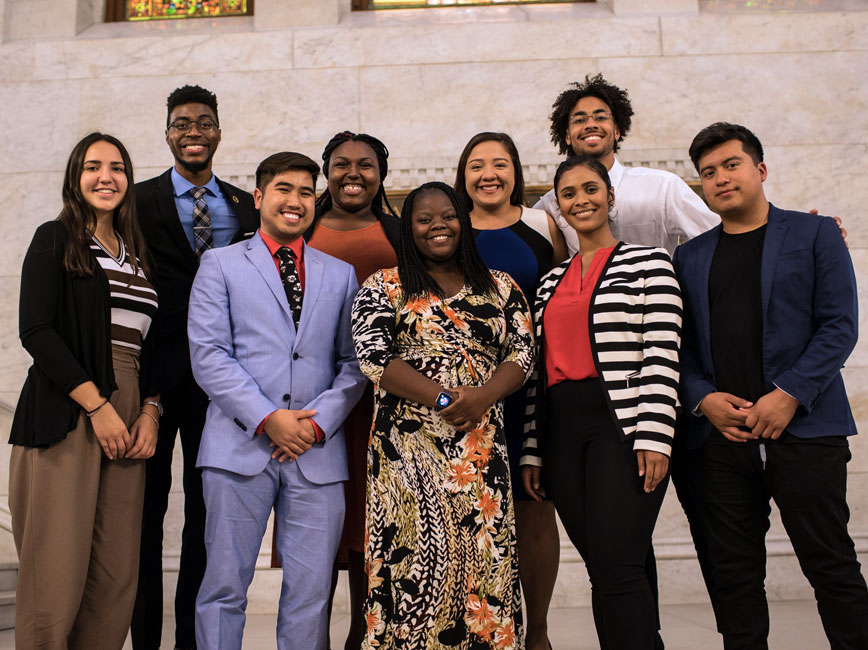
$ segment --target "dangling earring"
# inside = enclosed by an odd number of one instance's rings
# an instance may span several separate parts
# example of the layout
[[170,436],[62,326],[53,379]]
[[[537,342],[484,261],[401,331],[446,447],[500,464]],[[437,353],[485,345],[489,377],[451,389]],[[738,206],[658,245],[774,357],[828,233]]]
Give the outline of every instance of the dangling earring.
[[609,221],[613,221],[617,219],[618,212],[618,208],[617,204],[613,203],[609,206],[608,215]]

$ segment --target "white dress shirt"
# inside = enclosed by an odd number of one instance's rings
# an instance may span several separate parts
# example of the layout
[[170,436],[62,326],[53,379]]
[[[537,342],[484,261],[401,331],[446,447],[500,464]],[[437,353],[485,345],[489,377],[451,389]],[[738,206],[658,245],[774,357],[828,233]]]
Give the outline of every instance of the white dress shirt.
[[[708,208],[700,197],[679,177],[671,172],[643,167],[626,167],[616,159],[609,173],[615,195],[616,214],[612,220],[611,229],[614,236],[624,242],[665,248],[671,256],[679,243],[692,238],[719,224],[721,219]],[[576,232],[561,215],[554,190],[550,190],[533,207],[544,210],[552,216],[564,235],[571,256],[578,251],[578,238]]]

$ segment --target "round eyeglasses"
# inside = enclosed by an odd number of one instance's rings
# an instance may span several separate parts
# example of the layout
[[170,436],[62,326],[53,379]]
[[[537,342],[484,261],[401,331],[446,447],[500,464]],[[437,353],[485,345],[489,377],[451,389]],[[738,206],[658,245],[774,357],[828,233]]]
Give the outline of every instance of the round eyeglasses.
[[169,125],[169,128],[173,129],[181,133],[185,133],[189,132],[194,124],[196,125],[198,131],[204,133],[210,132],[216,128],[219,128],[215,121],[209,119],[205,119],[192,121],[185,119],[177,119]]

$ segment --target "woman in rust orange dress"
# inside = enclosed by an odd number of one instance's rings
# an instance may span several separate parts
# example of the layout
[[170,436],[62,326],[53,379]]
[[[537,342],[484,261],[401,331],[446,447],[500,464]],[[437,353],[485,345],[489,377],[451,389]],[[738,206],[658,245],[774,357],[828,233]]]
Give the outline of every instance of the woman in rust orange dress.
[[[388,150],[382,142],[373,136],[345,131],[334,136],[325,147],[323,154],[323,171],[328,183],[327,188],[318,199],[314,223],[304,235],[309,245],[353,265],[360,285],[377,270],[396,266],[400,234],[398,218],[386,197],[383,183],[388,171]],[[373,416],[373,390],[370,384],[344,425],[347,444],[349,477],[345,490],[346,500],[345,523],[338,556],[338,566],[348,570],[350,593],[350,628],[345,646],[347,650],[360,648],[364,631],[363,609],[366,592],[364,568],[365,490],[367,449]]]

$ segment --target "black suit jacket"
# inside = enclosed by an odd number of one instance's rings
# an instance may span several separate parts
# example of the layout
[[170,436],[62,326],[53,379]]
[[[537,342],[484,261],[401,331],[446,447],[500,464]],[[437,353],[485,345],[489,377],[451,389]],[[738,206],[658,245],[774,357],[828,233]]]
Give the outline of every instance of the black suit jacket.
[[[151,374],[147,384],[157,386],[162,393],[174,387],[190,368],[189,350],[186,330],[189,295],[199,262],[182,228],[176,208],[170,169],[159,176],[136,184],[136,204],[138,216],[154,270],[155,284],[159,299],[159,307],[151,328],[149,338],[153,337],[147,366]],[[259,215],[254,206],[252,194],[217,179],[220,190],[241,224],[231,243],[252,237],[259,225]]]

